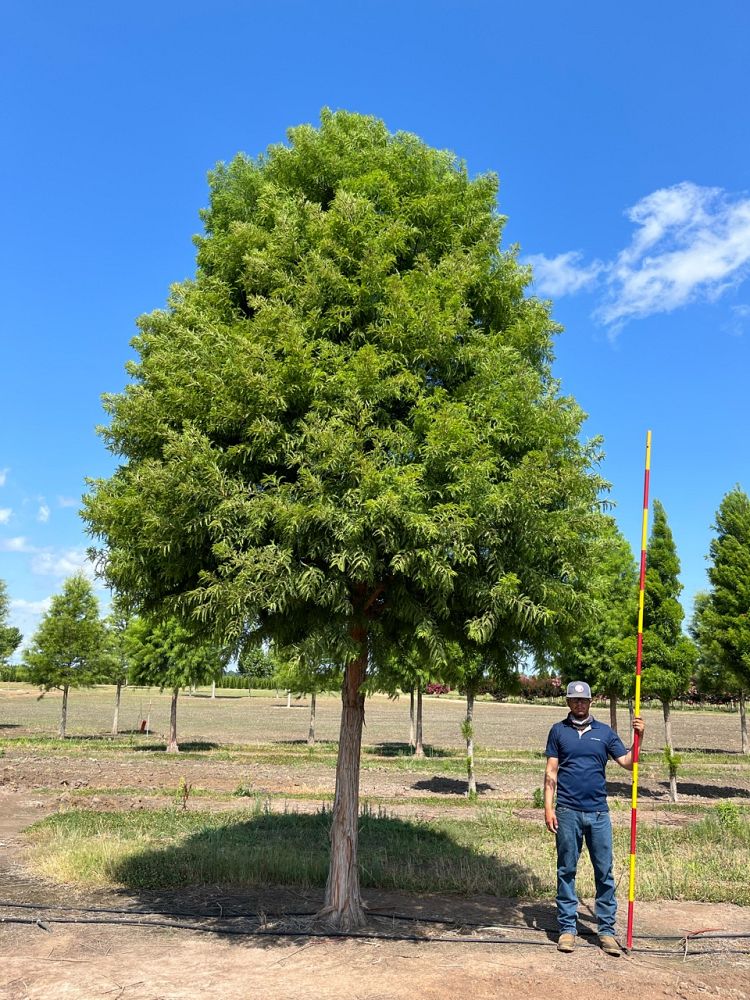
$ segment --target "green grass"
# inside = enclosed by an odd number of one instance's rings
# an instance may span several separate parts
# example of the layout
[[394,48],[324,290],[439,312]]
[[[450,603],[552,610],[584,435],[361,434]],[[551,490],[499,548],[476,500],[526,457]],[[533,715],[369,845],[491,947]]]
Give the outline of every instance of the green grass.
[[[66,883],[128,887],[132,889],[171,889],[186,885],[270,885],[323,886],[327,875],[330,814],[271,813],[265,797],[257,796],[246,810],[229,816],[177,808],[119,813],[73,810],[56,814],[30,828],[32,867],[41,875]],[[483,807],[478,819],[445,817],[428,823],[390,817],[382,807],[366,806],[360,821],[360,865],[363,886],[419,892],[481,893],[532,898],[554,896],[555,876],[554,841],[539,824],[515,819],[506,805]],[[682,828],[643,824],[638,834],[638,896],[642,899],[679,899],[750,904],[750,816],[746,810],[722,805]],[[629,831],[615,829],[616,877],[627,882]],[[581,863],[579,893],[592,895],[593,886],[588,863]]]

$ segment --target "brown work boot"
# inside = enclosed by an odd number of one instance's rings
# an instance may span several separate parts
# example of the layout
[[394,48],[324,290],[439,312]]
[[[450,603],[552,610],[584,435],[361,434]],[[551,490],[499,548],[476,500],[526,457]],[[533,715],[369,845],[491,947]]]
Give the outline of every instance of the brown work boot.
[[576,935],[569,933],[563,933],[559,935],[557,947],[558,952],[570,953],[574,951],[576,940]]
[[621,954],[621,950],[614,936],[610,935],[599,935],[599,942],[602,949],[607,955],[614,957],[619,957]]

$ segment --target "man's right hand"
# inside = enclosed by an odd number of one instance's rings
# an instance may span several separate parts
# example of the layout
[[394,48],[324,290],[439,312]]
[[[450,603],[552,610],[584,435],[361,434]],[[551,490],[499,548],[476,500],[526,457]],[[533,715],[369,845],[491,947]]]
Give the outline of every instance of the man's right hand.
[[556,833],[558,829],[558,821],[554,810],[545,810],[545,825],[549,832]]

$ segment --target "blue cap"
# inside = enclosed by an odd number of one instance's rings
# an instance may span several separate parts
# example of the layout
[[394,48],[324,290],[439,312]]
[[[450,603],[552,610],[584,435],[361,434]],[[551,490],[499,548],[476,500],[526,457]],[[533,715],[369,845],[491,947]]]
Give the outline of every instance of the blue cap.
[[586,682],[580,681],[571,681],[567,687],[566,698],[583,698],[591,700],[592,697],[590,687]]

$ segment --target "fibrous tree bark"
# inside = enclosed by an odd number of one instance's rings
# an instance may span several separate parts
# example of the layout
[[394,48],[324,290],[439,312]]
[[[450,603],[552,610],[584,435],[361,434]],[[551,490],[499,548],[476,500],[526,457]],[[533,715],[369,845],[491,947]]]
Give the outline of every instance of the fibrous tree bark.
[[168,743],[166,748],[166,752],[171,753],[175,753],[179,752],[179,747],[177,741],[177,704],[179,693],[179,687],[175,687],[172,692],[170,712],[170,726]]
[[360,646],[360,655],[346,666],[342,688],[342,708],[336,778],[336,786],[330,835],[331,845],[330,865],[323,908],[318,916],[339,929],[346,930],[358,927],[365,921],[360,889],[358,863],[358,827],[360,759],[365,698],[361,689],[367,676],[368,653],[368,638],[366,627],[356,626],[352,630],[352,636]]

